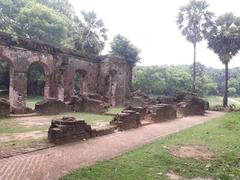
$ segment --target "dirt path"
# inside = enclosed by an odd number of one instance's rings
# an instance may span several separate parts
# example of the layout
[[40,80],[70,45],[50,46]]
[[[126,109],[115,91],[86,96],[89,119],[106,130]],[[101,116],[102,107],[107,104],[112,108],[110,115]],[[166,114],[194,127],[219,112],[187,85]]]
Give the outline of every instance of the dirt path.
[[36,152],[0,160],[0,180],[6,180],[25,179],[38,180],[57,179],[68,172],[79,168],[85,166],[93,164],[99,161],[110,159],[124,153],[125,152],[136,148],[144,144],[146,144],[172,133],[203,123],[212,119],[223,115],[225,113],[215,112],[209,112],[204,116],[198,116],[183,118],[161,123],[148,125],[135,129],[123,132],[120,132],[92,139],[86,141],[63,145],[43,150]]

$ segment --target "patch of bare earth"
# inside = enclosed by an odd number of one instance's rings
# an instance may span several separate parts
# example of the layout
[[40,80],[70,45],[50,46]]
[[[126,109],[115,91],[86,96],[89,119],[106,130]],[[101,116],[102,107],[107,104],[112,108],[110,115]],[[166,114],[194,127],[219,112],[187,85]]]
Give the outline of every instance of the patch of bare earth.
[[207,160],[211,159],[214,155],[210,150],[203,146],[181,146],[183,147],[178,147],[170,148],[169,151],[171,154],[177,157],[184,158],[189,158],[200,159]]
[[173,173],[167,173],[166,176],[167,176],[169,180],[214,180],[211,178],[203,178],[199,177],[191,179],[185,178]]

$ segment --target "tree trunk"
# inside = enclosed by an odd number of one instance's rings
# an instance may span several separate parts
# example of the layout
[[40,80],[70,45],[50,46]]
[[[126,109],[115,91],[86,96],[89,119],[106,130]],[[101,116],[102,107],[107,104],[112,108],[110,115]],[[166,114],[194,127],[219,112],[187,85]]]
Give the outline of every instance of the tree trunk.
[[223,105],[225,108],[228,104],[228,62],[226,62],[225,65],[225,81],[224,92]]
[[193,69],[193,82],[192,89],[192,93],[195,93],[196,87],[196,43],[192,44],[194,45],[194,54]]

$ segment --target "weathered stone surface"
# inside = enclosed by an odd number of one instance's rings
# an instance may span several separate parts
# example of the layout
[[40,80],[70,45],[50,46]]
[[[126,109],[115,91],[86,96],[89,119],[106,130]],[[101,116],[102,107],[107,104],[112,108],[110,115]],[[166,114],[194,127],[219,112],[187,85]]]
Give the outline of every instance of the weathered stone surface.
[[134,128],[138,128],[141,124],[140,119],[140,114],[138,112],[130,110],[125,110],[123,111],[116,116],[111,122],[111,124],[116,125],[120,131],[126,130]]
[[84,112],[102,113],[106,112],[108,110],[109,106],[108,104],[100,100],[92,99],[88,98],[85,102],[84,100]]
[[78,96],[75,96],[71,97],[70,101],[70,105],[71,105],[74,112],[84,112],[84,101],[82,97]]
[[129,110],[135,111],[139,113],[140,117],[140,118],[142,121],[145,117],[147,112],[147,108],[146,107],[134,106],[128,105],[130,106],[127,106],[124,110],[124,111]]
[[146,106],[155,104],[159,103],[157,101],[157,99],[152,98],[138,90],[134,92],[133,91],[130,97],[126,103],[127,107],[128,105],[133,106],[143,107]]
[[62,143],[79,140],[84,140],[92,137],[92,131],[91,126],[86,124],[84,120],[77,120],[73,117],[63,117],[65,118],[54,120],[53,119],[50,127],[48,131],[48,140],[53,143]]
[[158,104],[156,105],[148,106],[147,109],[149,114],[152,121],[158,122],[174,119],[177,117],[176,111],[173,105],[165,104]]
[[0,117],[8,117],[10,113],[10,104],[6,99],[0,98]]
[[53,99],[47,99],[49,100],[44,100],[40,102],[36,103],[35,108],[36,111],[40,113],[52,114],[56,114],[61,113],[68,112],[72,111],[72,107],[59,100]]
[[[69,103],[72,107],[74,112],[88,112],[99,113],[103,113],[107,111],[109,107],[109,104],[101,100],[102,99],[104,98],[99,95],[95,94],[86,94],[82,95],[77,95],[72,97],[70,103]],[[92,99],[95,98],[97,99]]]
[[180,102],[176,105],[177,109],[177,113],[179,117],[185,116],[198,115],[204,115],[206,106],[206,101],[203,100],[195,95],[191,94],[182,94],[178,96],[178,99],[182,101]]

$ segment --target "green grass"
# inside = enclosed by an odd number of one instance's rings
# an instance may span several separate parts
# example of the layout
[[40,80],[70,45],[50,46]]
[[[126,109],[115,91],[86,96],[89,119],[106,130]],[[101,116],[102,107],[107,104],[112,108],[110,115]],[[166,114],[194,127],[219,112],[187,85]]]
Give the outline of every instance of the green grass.
[[27,98],[26,102],[26,106],[30,108],[35,109],[35,104],[40,101],[44,99],[43,98],[42,96],[31,96]]
[[[210,104],[210,108],[211,108],[217,105],[222,105],[223,103],[223,97],[221,96],[208,96],[203,99],[207,100]],[[228,99],[228,103],[229,105],[232,104],[236,105],[237,108],[240,108],[240,97],[229,97]]]
[[48,128],[45,126],[40,126],[26,127],[20,124],[16,119],[10,118],[6,118],[4,119],[0,119],[0,134],[3,133],[23,133],[33,131],[38,131],[45,130]]
[[[132,151],[121,156],[108,161],[101,162],[93,166],[87,167],[69,174],[61,178],[63,180],[74,180],[76,179],[87,180],[146,180],[160,179],[163,180],[168,178],[164,175],[171,171],[179,175],[187,178],[204,177],[210,177],[215,179],[230,180],[240,179],[240,146],[239,142],[240,136],[240,113],[230,113],[226,115],[208,123],[204,124],[182,131],[182,132],[170,135],[149,145],[146,145],[134,151]],[[198,160],[191,158],[180,158],[173,156],[168,152],[167,147],[185,146],[186,145],[201,145],[215,154],[211,160]]]
[[107,113],[113,114],[117,114],[121,112],[124,108],[125,107],[113,107],[109,108],[109,109]]

